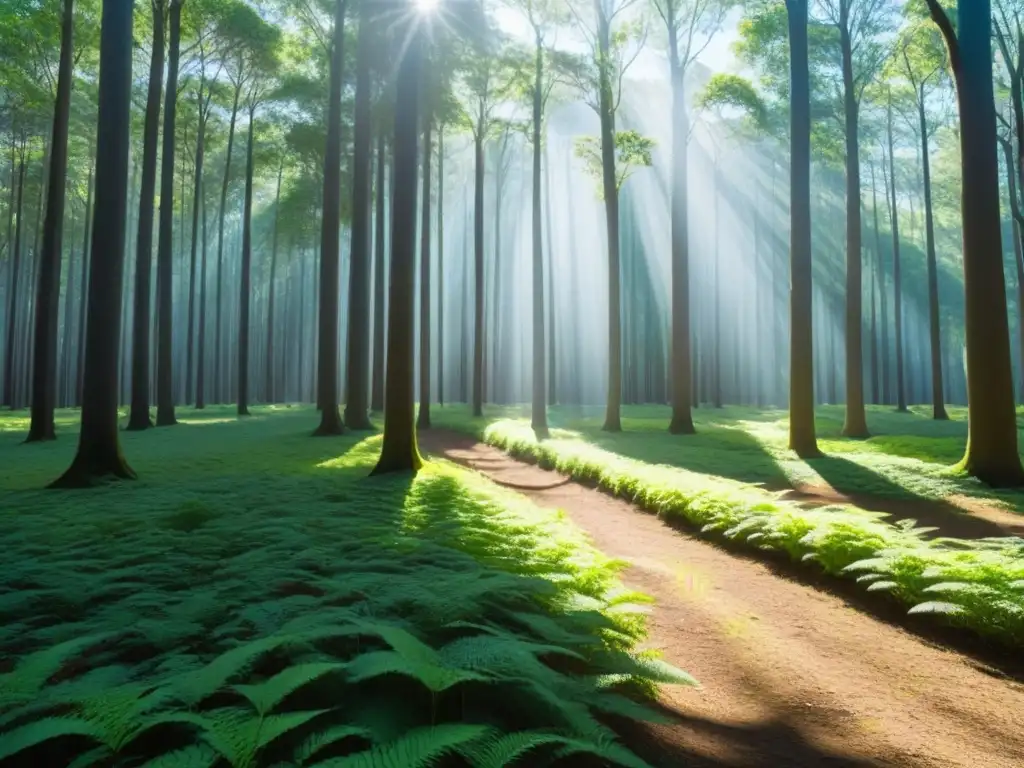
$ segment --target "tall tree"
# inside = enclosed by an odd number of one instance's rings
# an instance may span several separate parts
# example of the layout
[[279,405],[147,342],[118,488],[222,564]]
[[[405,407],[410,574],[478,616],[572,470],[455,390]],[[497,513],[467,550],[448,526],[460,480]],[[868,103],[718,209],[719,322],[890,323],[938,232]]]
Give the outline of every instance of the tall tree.
[[992,53],[991,0],[974,0],[958,4],[957,28],[937,0],[926,0],[930,13],[947,44],[950,67],[955,77],[959,104],[962,175],[963,248],[969,435],[965,455],[960,464],[965,472],[995,487],[1024,485],[1024,474],[1019,455],[1003,265]]
[[370,275],[371,219],[370,212],[373,127],[372,122],[372,67],[375,44],[379,43],[374,32],[375,19],[369,0],[360,0],[358,10],[358,36],[356,58],[355,117],[352,164],[352,208],[348,324],[348,347],[346,373],[346,404],[344,420],[351,429],[364,430],[373,428],[368,416],[368,400],[370,337]]
[[78,449],[69,469],[50,486],[60,488],[86,487],[108,478],[135,478],[121,451],[118,432],[118,340],[121,320],[120,305],[124,260],[132,72],[132,4],[115,0],[103,0],[99,82],[95,221],[92,230],[92,255],[89,280],[89,302],[83,399]]
[[157,264],[158,348],[157,381],[157,426],[169,426],[177,423],[174,404],[172,351],[173,347],[172,326],[173,232],[175,137],[181,38],[181,19],[183,0],[168,0],[169,32],[168,79],[165,97]]
[[413,353],[415,240],[417,205],[417,159],[420,128],[419,108],[420,70],[424,59],[423,52],[425,29],[424,19],[411,8],[412,0],[392,0],[392,4],[405,22],[398,28],[401,54],[397,72],[394,120],[394,208],[392,220],[392,250],[388,328],[384,434],[381,455],[372,474],[419,470],[422,460],[418,450],[414,420]]
[[57,319],[60,290],[60,279],[65,201],[65,185],[68,163],[68,145],[73,69],[72,53],[73,47],[74,15],[73,0],[63,0],[61,41],[56,100],[52,129],[49,181],[47,188],[46,219],[43,226],[43,239],[35,311],[34,361],[30,430],[26,442],[52,440],[56,438],[54,419],[56,392]]
[[318,436],[341,435],[344,430],[338,403],[338,294],[339,290],[341,179],[341,95],[343,78],[345,21],[347,0],[336,0],[330,70],[326,144],[323,179],[323,211],[321,237],[320,269],[319,344],[317,401],[321,409],[321,422],[313,435]]
[[860,107],[865,88],[873,81],[884,60],[884,49],[877,38],[889,23],[889,0],[821,0],[826,17],[838,32],[846,157],[846,310],[845,325],[846,347],[846,409],[843,434],[848,437],[868,437],[864,402],[863,350],[862,217],[860,152]]
[[131,406],[127,430],[145,430],[153,425],[149,414],[152,316],[151,310],[152,250],[160,107],[165,59],[165,0],[150,0],[152,27],[152,43],[143,139],[143,151],[136,251],[133,329]]
[[622,366],[621,292],[619,193],[632,165],[651,165],[651,142],[633,131],[616,131],[616,118],[621,102],[625,75],[641,51],[646,38],[646,28],[630,17],[630,9],[637,5],[636,0],[568,0],[568,6],[587,44],[588,54],[576,58],[568,68],[569,77],[599,118],[600,133],[597,141],[584,139],[576,149],[600,180],[600,191],[604,202],[608,261],[608,354],[609,366],[606,414],[603,430],[613,432],[621,432]]
[[695,432],[691,410],[691,366],[688,186],[688,147],[691,131],[686,92],[686,78],[691,66],[710,43],[721,27],[727,12],[735,4],[730,0],[650,0],[665,26],[668,36],[668,60],[672,94],[671,247],[672,276],[671,280],[672,322],[671,354],[672,414],[669,430],[672,434],[691,434]]
[[371,411],[380,412],[384,410],[386,315],[385,311],[386,247],[386,143],[383,130],[379,138],[376,156],[377,168],[375,187],[376,191],[375,208],[375,230],[374,281],[373,357],[371,387]]

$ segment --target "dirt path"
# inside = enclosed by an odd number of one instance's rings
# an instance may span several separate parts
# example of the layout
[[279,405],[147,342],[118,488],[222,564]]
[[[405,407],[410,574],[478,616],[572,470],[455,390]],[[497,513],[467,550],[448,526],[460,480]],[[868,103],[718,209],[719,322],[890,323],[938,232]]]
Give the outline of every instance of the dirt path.
[[853,609],[838,598],[778,576],[761,564],[737,557],[665,526],[656,518],[597,491],[567,482],[558,474],[512,460],[503,453],[461,434],[438,430],[420,434],[425,450],[474,468],[502,484],[514,487],[540,505],[563,509],[605,553],[631,561],[624,581],[656,598],[649,645],[662,650],[667,660],[696,675],[703,689],[666,688],[664,703],[684,717],[685,725],[655,727],[661,747],[648,760],[659,766],[681,765],[788,768],[819,766],[884,766],[990,768],[1024,767],[1024,686],[985,673],[959,655],[935,648],[903,631]]

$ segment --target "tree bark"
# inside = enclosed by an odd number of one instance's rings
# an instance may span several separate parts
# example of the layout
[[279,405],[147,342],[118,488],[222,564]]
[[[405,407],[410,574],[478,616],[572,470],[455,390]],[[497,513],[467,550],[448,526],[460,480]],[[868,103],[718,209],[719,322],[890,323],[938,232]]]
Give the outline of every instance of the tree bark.
[[977,0],[959,4],[957,32],[953,31],[949,21],[935,0],[928,0],[929,7],[947,42],[957,87],[961,129],[963,238],[969,434],[965,455],[959,465],[967,473],[994,487],[1009,487],[1024,484],[1024,472],[1020,462],[1009,345],[999,199],[999,173],[997,157],[991,33],[991,0]]
[[532,181],[531,202],[532,224],[531,242],[532,248],[532,356],[533,360],[531,414],[531,425],[538,439],[543,439],[550,435],[547,420],[545,354],[544,298],[545,294],[542,216],[542,150],[544,58],[543,43],[539,30],[535,30],[535,70],[534,75],[532,129]]
[[394,202],[388,334],[387,342],[388,350],[384,431],[381,456],[372,474],[408,471],[416,472],[423,464],[418,450],[414,418],[413,366],[413,332],[417,161],[419,132],[418,97],[423,42],[421,25],[413,21],[408,34],[408,44],[398,68],[396,91],[394,155]]
[[864,438],[869,436],[864,402],[863,347],[862,333],[863,329],[861,185],[859,137],[859,110],[853,68],[853,47],[851,39],[848,1],[841,4],[842,14],[840,29],[844,91],[846,158],[846,303],[845,322],[846,344],[846,397],[845,420],[842,432],[845,437]]
[[893,248],[894,309],[897,401],[897,411],[906,413],[907,409],[905,390],[903,348],[901,270],[898,205],[895,176],[893,118],[891,95],[888,103],[887,118],[889,158],[890,201]]
[[791,54],[791,255],[791,296],[790,425],[789,447],[804,459],[819,455],[816,439],[814,416],[812,269],[810,163],[811,159],[810,142],[811,124],[808,34],[808,0],[786,0]]
[[248,416],[249,390],[250,304],[251,288],[252,236],[252,217],[253,195],[255,105],[250,105],[247,142],[246,179],[243,218],[242,260],[241,267],[239,303],[237,405],[237,416]]
[[332,57],[330,67],[330,93],[328,102],[327,131],[324,172],[320,270],[319,352],[317,365],[318,377],[317,399],[321,409],[321,422],[313,434],[317,436],[341,435],[344,430],[338,403],[338,346],[340,234],[341,141],[341,98],[344,56],[344,26],[347,0],[336,0]]
[[82,414],[77,453],[69,469],[50,486],[59,488],[88,487],[109,478],[134,478],[134,473],[123,458],[118,435],[118,340],[120,328],[120,300],[123,277],[132,76],[132,9],[130,4],[105,0],[103,4],[100,47],[96,192],[96,219],[92,232],[92,255],[89,283],[89,311]]
[[599,57],[599,100],[602,173],[607,239],[608,263],[608,361],[609,371],[606,413],[603,431],[621,432],[622,347],[621,330],[621,289],[619,229],[619,196],[615,150],[615,117],[613,113],[611,74],[611,21],[604,12],[600,0],[596,0],[598,25],[597,37]]
[[934,420],[949,420],[944,404],[944,384],[943,380],[937,266],[933,211],[927,118],[926,119],[924,93],[922,87],[918,100],[919,126],[921,141],[925,218],[929,309],[929,321],[932,383],[933,416]]
[[223,383],[222,379],[223,363],[221,356],[223,296],[223,272],[224,230],[227,196],[229,185],[236,124],[241,94],[241,82],[235,88],[228,135],[224,176],[221,190],[218,229],[218,242],[216,272],[215,303],[215,327],[212,394],[213,402],[218,403],[223,401]]
[[431,429],[430,404],[430,384],[431,362],[430,351],[431,321],[431,190],[432,138],[433,116],[428,109],[423,116],[423,134],[422,211],[420,251],[420,307],[419,340],[420,369],[419,374],[419,405],[417,423],[417,429]]
[[386,208],[385,182],[386,178],[386,144],[383,132],[378,141],[377,160],[374,278],[373,361],[371,387],[371,412],[382,412],[384,408],[385,344],[385,292],[386,222],[385,218]]
[[368,414],[369,323],[370,319],[369,295],[370,285],[370,208],[372,149],[372,131],[371,76],[374,40],[370,4],[364,1],[359,3],[359,27],[357,48],[354,142],[352,162],[352,176],[353,180],[349,299],[345,421],[351,429],[361,430],[373,429]]
[[3,404],[13,409],[15,404],[14,383],[14,369],[16,338],[17,299],[21,265],[21,244],[23,232],[23,208],[26,162],[24,141],[23,141],[18,170],[17,217],[9,276],[7,332],[5,356]]
[[439,127],[438,144],[438,246],[437,254],[438,260],[438,393],[439,406],[444,406],[444,310],[445,305],[444,282],[444,189],[445,185],[444,168],[444,124]]
[[57,327],[65,202],[65,180],[68,162],[68,141],[73,71],[72,61],[74,20],[73,0],[64,0],[56,101],[53,121],[46,211],[36,300],[32,394],[30,427],[26,442],[56,440],[55,424]]
[[278,255],[280,203],[284,163],[283,157],[280,163],[276,189],[274,224],[274,231],[272,241],[271,262],[268,286],[267,329],[265,363],[265,379],[266,399],[268,403],[276,403],[278,395],[275,386],[275,375],[274,354],[276,278]]
[[484,117],[481,113],[474,137],[475,171],[474,204],[474,337],[472,415],[477,417],[482,415],[484,376],[484,305],[485,301],[484,260],[484,190],[485,168],[484,139]]
[[181,30],[181,11],[184,0],[169,0],[169,36],[168,79],[165,98],[161,176],[160,211],[157,265],[158,352],[157,375],[157,426],[176,425],[173,380],[173,237],[175,151],[176,147],[175,134]]

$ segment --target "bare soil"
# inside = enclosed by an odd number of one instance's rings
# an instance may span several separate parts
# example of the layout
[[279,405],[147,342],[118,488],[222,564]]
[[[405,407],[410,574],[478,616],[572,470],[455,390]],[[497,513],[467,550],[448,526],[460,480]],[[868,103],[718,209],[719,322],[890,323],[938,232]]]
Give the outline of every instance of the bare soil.
[[770,565],[743,558],[678,531],[622,501],[572,482],[557,474],[513,459],[460,433],[434,430],[419,435],[423,449],[470,467],[548,507],[563,509],[605,554],[629,561],[625,583],[654,597],[648,645],[661,650],[668,661],[692,673],[702,684],[702,688],[667,687],[661,703],[678,716],[682,723],[628,732],[627,741],[654,765],[789,768],[827,766],[907,766],[913,768],[1021,768],[1024,764],[1024,686],[985,670],[969,658],[935,646],[906,631],[860,611],[841,598],[787,578]]

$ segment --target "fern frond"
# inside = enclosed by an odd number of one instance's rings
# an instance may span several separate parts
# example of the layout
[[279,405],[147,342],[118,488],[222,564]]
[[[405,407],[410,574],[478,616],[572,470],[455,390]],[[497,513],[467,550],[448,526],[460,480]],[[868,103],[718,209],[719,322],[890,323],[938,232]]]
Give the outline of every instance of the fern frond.
[[185,714],[180,716],[183,721],[191,721],[203,729],[202,738],[235,768],[249,768],[254,764],[260,751],[285,734],[307,723],[327,710],[302,711],[259,717],[246,710],[238,708],[226,708],[202,714]]
[[118,632],[104,632],[67,641],[25,657],[12,672],[0,676],[0,711],[20,704],[33,699],[51,677],[71,658],[116,636]]
[[589,754],[597,756],[616,765],[626,768],[653,768],[652,766],[640,758],[624,746],[613,740],[607,739],[596,739],[592,741],[580,739],[563,739],[564,746],[555,753],[559,758],[577,754]]
[[247,685],[235,685],[234,689],[248,700],[260,715],[266,715],[288,696],[306,685],[344,668],[343,664],[328,662],[314,662],[291,666],[271,678],[260,683]]
[[220,758],[218,752],[206,744],[199,743],[190,745],[161,755],[143,764],[139,768],[212,768]]
[[442,756],[470,742],[475,741],[494,730],[487,726],[467,724],[448,724],[415,729],[388,743],[354,755],[331,759],[317,764],[314,768],[424,768],[433,764]]
[[488,734],[457,749],[475,768],[505,768],[527,753],[541,746],[564,743],[565,737],[540,731],[523,731],[500,735],[495,739],[492,734]]
[[372,741],[372,735],[368,728],[350,725],[336,725],[323,730],[317,730],[304,740],[296,749],[293,754],[293,759],[300,765],[305,766],[318,752],[327,747],[350,737],[359,737],[368,741]]
[[415,679],[434,693],[440,692],[462,682],[487,680],[485,676],[471,671],[454,669],[432,663],[407,659],[395,651],[372,651],[361,655],[347,665],[346,669],[348,678],[352,682],[357,682],[388,674],[398,674]]
[[52,740],[72,736],[86,737],[96,742],[103,742],[103,733],[96,724],[84,719],[75,717],[48,717],[28,723],[4,735],[0,742],[0,761]]

